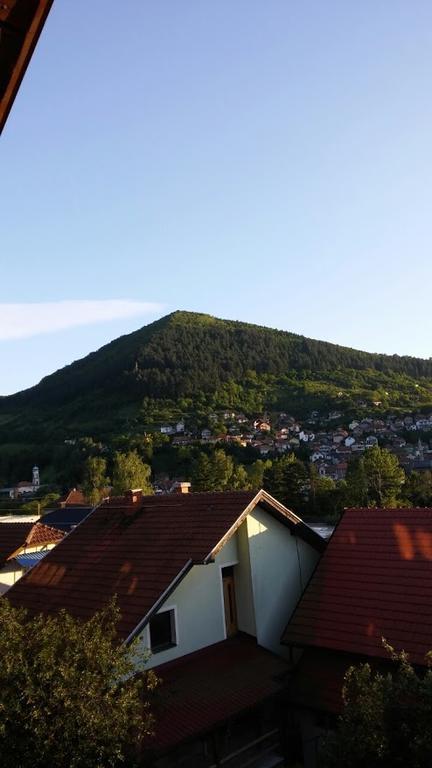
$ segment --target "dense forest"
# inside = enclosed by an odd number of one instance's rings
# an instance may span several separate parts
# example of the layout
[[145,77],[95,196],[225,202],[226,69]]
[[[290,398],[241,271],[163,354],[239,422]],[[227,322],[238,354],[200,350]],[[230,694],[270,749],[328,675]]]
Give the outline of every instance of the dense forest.
[[415,410],[420,411],[432,408],[432,360],[366,353],[290,333],[188,312],[175,312],[131,334],[118,338],[99,350],[43,379],[37,386],[11,396],[0,398],[0,482],[9,483],[22,478],[25,468],[37,462],[53,481],[64,473],[65,466],[74,462],[72,442],[88,439],[110,451],[137,448],[146,459],[146,452],[158,470],[182,464],[180,454],[169,449],[160,438],[160,424],[184,418],[188,429],[198,430],[209,425],[210,416],[226,408],[238,409],[251,418],[259,413],[286,411],[297,418],[304,417],[314,409],[323,414],[335,408],[349,418],[369,406],[382,413]]

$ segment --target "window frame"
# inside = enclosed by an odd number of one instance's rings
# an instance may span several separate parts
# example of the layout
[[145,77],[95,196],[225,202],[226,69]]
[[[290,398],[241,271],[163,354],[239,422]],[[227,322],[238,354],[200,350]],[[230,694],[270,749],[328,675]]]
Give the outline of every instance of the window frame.
[[[149,647],[152,653],[153,654],[157,654],[171,649],[179,645],[179,638],[177,614],[177,605],[170,605],[156,611],[150,619],[148,625],[148,631]],[[154,647],[152,646],[151,623],[153,618],[164,613],[170,613],[171,642]]]

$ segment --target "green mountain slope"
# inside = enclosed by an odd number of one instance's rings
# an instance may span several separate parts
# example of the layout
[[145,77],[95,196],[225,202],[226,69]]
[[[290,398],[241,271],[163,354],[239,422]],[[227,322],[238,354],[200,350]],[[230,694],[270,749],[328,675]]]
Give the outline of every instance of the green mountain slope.
[[405,409],[427,407],[432,401],[432,360],[372,354],[314,340],[298,335],[239,322],[221,320],[203,314],[175,312],[131,334],[118,338],[99,350],[45,378],[37,386],[0,400],[0,441],[9,444],[51,442],[84,435],[106,440],[129,431],[142,431],[158,421],[230,407],[240,409],[250,414],[264,409],[287,411],[299,416],[314,408],[320,411],[336,407],[348,413],[373,402],[380,402],[380,408]]

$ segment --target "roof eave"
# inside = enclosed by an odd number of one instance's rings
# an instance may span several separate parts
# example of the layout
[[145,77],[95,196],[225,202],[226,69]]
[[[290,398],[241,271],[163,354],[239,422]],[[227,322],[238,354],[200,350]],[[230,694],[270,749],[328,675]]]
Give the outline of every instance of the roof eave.
[[320,552],[325,550],[327,543],[322,537],[303,522],[295,513],[273,497],[266,490],[260,489],[235,522],[222,538],[211,551],[204,560],[204,564],[211,562],[238,529],[248,515],[256,506],[260,505],[273,516],[290,529],[292,534],[298,536]]
[[[10,73],[6,85],[0,99],[0,135],[4,127],[37,43],[51,8],[54,0],[39,0],[32,16],[30,24],[27,27],[23,38],[20,45],[20,38],[22,35],[22,30],[16,29],[8,26],[8,35],[15,35],[16,43],[12,47],[11,53],[5,57],[9,65]],[[1,39],[0,41],[0,51],[1,49]]]

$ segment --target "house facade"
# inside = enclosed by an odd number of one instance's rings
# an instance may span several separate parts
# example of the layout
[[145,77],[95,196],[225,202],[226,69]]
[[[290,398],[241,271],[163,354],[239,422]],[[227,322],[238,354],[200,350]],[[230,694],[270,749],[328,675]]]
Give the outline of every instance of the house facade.
[[238,528],[206,563],[194,565],[145,626],[140,634],[140,643],[152,653],[147,666],[155,667],[226,639],[241,632],[255,638],[259,645],[288,659],[288,649],[279,642],[286,623],[287,611],[296,604],[317,562],[317,551],[311,544],[292,535],[291,530],[258,504],[249,513]]
[[12,604],[25,606],[30,613],[51,612],[64,608],[83,619],[89,617],[116,593],[121,615],[118,630],[125,643],[135,639],[149,654],[148,667],[154,668],[164,681],[156,705],[156,737],[151,749],[153,762],[161,767],[179,765],[239,765],[234,753],[259,768],[264,752],[282,766],[287,747],[287,723],[282,721],[277,701],[284,691],[290,652],[281,642],[282,632],[325,546],[324,540],[264,490],[256,494],[247,492],[180,494],[146,497],[135,491],[120,499],[109,499],[89,515],[65,540],[9,592]]

